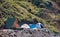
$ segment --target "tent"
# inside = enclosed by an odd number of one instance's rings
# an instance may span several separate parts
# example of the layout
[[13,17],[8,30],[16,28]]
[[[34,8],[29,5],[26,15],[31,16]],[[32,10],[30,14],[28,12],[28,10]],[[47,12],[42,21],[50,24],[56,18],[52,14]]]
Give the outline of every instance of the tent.
[[31,30],[32,29],[36,29],[36,24],[29,24]]
[[30,28],[28,24],[24,24],[19,28]]
[[8,18],[4,27],[8,29],[10,29],[13,24],[15,20],[14,18]]
[[44,24],[38,23],[36,24],[29,24],[31,30],[32,29],[44,28],[43,25]]
[[36,25],[37,28],[44,28],[43,25],[44,24],[38,23]]

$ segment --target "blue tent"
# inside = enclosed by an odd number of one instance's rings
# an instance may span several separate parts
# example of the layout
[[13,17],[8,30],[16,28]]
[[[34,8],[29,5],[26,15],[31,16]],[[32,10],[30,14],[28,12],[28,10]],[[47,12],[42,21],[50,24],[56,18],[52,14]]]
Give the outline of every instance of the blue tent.
[[36,24],[29,24],[30,29],[35,29],[36,28]]
[[37,28],[44,28],[43,25],[44,24],[38,23],[36,25]]
[[38,23],[36,24],[29,24],[30,29],[35,29],[40,28],[44,28],[43,25],[44,24]]

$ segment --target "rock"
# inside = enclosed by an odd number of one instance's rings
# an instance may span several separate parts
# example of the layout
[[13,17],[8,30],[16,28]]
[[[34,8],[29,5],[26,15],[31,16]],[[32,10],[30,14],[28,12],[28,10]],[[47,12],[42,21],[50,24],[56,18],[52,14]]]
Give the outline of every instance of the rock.
[[32,30],[28,29],[18,30],[6,29],[6,31],[4,30],[0,30],[0,37],[60,37],[60,34],[56,34],[50,31],[50,30],[46,28],[42,28],[40,29]]

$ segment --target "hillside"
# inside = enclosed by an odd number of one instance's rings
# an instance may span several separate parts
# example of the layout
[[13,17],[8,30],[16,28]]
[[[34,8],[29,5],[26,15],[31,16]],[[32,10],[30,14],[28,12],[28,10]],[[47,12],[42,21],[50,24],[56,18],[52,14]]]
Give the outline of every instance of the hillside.
[[[44,26],[55,32],[60,32],[60,4],[59,6],[60,1],[59,3],[58,0],[57,1],[56,3],[54,0],[44,0],[46,1],[40,0],[0,0],[0,27],[5,24],[6,20],[8,19],[6,18],[14,18],[18,21],[22,22],[23,21],[24,22],[25,20],[27,24],[27,22],[31,23],[35,23],[40,22],[44,24]],[[57,4],[57,2],[58,2],[58,3]]]

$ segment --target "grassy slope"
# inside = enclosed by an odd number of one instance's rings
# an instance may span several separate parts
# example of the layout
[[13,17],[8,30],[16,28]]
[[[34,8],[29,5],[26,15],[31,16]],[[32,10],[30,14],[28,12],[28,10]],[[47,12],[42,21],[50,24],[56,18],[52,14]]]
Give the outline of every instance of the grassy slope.
[[[15,1],[11,0],[5,0],[5,2],[4,3],[0,3],[1,4],[0,7],[0,13],[1,17],[0,20],[0,24],[3,25],[4,23],[7,19],[7,18],[12,17],[16,18],[19,22],[20,21],[24,19],[28,20],[26,21],[31,21],[31,23],[33,19],[33,22],[35,18],[38,22],[40,22],[44,23],[44,25],[53,31],[59,32],[58,31],[60,30],[56,28],[58,27],[53,26],[55,25],[50,25],[50,24],[46,22],[47,18],[46,20],[41,18],[42,17],[40,17],[34,14],[42,13],[41,12],[42,8],[39,8],[31,3],[32,2],[23,1],[13,0]],[[44,8],[43,8],[43,9],[47,10]],[[28,10],[31,9],[30,11]]]

